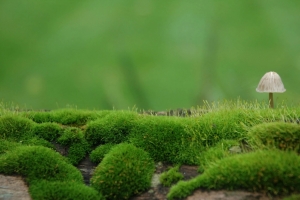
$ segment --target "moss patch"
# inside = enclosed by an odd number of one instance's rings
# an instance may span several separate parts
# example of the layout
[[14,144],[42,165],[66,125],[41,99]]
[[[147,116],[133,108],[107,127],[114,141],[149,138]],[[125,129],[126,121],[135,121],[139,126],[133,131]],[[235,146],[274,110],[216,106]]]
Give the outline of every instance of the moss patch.
[[56,152],[48,148],[39,146],[21,146],[15,148],[7,153],[0,156],[0,173],[6,174],[10,175],[17,174],[24,176],[29,183],[43,179],[44,180],[60,180],[74,182],[78,182],[82,183],[83,179],[81,174],[76,168],[71,165],[67,163],[65,158]]
[[133,195],[138,193],[150,187],[152,175],[154,172],[154,163],[149,154],[141,149],[135,147],[134,145],[130,144],[123,143],[115,146],[111,150],[104,158],[100,164],[96,168],[91,181],[91,186],[95,188],[107,198],[110,199],[129,199]]
[[169,169],[168,171],[164,172],[161,174],[159,179],[162,184],[162,185],[166,186],[170,186],[175,183],[178,182],[178,181],[183,179],[184,177],[179,171],[180,165],[176,165],[176,166]]
[[215,163],[215,165],[206,170],[203,174],[189,181],[180,181],[177,185],[173,186],[168,194],[168,199],[181,198],[188,196],[197,188],[218,189],[229,189],[227,190],[243,189],[253,191],[261,191],[269,193],[273,195],[285,194],[289,194],[296,191],[300,192],[300,158],[295,152],[285,152],[277,150],[266,150],[264,151],[260,151],[244,154],[237,155],[223,159]]
[[104,200],[105,198],[99,193],[94,189],[83,184],[75,182],[73,182],[47,181],[43,180],[31,185],[30,184],[29,190],[30,194],[33,199],[46,200],[72,200],[76,199],[85,200]]
[[300,125],[294,123],[278,122],[273,122],[271,123],[263,123],[252,127],[249,131],[249,132],[247,136],[248,141],[251,146],[256,149],[277,148],[283,150],[292,150],[297,152],[300,153]]

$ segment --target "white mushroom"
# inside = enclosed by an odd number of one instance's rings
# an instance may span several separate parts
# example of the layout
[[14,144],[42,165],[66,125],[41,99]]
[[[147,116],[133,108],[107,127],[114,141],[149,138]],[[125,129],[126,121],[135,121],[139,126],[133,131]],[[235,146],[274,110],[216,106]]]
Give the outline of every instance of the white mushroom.
[[282,93],[286,91],[286,90],[279,75],[275,72],[271,72],[273,71],[266,73],[261,79],[256,89],[257,92],[265,92],[269,93],[269,102],[270,108],[274,108],[273,95],[273,93]]

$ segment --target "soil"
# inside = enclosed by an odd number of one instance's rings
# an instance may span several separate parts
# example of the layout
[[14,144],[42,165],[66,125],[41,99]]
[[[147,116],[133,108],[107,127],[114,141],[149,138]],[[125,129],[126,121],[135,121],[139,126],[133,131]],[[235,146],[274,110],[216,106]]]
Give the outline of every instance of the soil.
[[31,198],[28,192],[28,188],[25,182],[21,176],[5,176],[0,174],[0,200],[30,200]]

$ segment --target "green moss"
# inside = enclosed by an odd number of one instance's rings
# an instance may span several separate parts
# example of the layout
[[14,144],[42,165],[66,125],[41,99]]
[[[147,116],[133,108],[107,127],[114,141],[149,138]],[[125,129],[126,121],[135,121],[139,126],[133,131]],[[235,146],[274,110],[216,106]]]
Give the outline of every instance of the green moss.
[[67,157],[71,164],[76,165],[85,157],[87,153],[90,149],[90,147],[88,143],[84,140],[83,141],[76,143],[74,143],[69,147]]
[[190,118],[185,119],[177,117],[167,117],[147,116],[143,116],[137,121],[135,126],[133,127],[130,136],[128,140],[136,146],[143,149],[148,152],[155,161],[162,161],[172,163],[180,163],[193,164],[197,162],[197,157],[202,149],[202,147],[193,131],[191,130],[195,130],[191,128],[188,130],[187,128],[190,124]]
[[80,126],[85,124],[89,121],[97,119],[98,117],[97,113],[95,112],[90,111],[86,110],[80,110],[74,109],[68,108],[70,109],[64,109],[56,110],[52,111],[52,118],[54,122],[60,123],[66,125],[73,125]]
[[33,137],[32,130],[35,124],[32,120],[22,117],[15,115],[7,115],[5,116],[1,116],[0,119],[0,138],[3,139],[7,139],[15,141],[17,141],[32,137]]
[[84,137],[84,135],[80,128],[73,127],[67,127],[64,131],[64,132],[58,139],[58,143],[64,145],[62,146],[68,147],[68,152],[67,157],[72,164],[74,165],[78,164],[78,162],[84,158],[86,154],[90,149],[90,147],[88,143]]
[[167,195],[168,199],[181,198],[185,197],[192,193],[196,188],[217,189],[226,189],[231,190],[242,189],[250,191],[255,191],[266,192],[273,195],[289,194],[295,192],[300,192],[300,158],[295,152],[287,152],[276,150],[265,150],[263,151],[258,151],[245,154],[241,154],[230,157],[228,157],[218,161],[201,175],[189,181],[181,181],[176,185],[172,187]]
[[300,127],[299,125],[294,123],[276,122],[271,122],[273,123],[263,123],[255,126],[250,129],[247,138],[248,141],[251,146],[256,149],[269,148],[277,148],[283,150],[292,150],[297,152],[300,153]]
[[2,139],[0,139],[0,155],[10,151],[16,148],[17,147],[21,146],[21,144],[16,142],[13,142]]
[[18,174],[26,177],[26,179],[29,183],[43,179],[48,180],[61,180],[74,182],[84,182],[81,173],[74,167],[66,162],[66,159],[58,153],[48,148],[39,146],[20,146],[4,154],[0,158],[0,173],[9,174]]
[[175,183],[178,182],[178,181],[183,179],[184,177],[179,171],[180,165],[175,165],[177,166],[173,167],[166,172],[163,172],[160,176],[160,181],[162,184],[162,185],[166,186],[170,186]]
[[63,131],[62,127],[58,124],[53,122],[43,122],[45,123],[37,124],[33,127],[33,134],[48,141],[54,141],[61,135]]
[[30,146],[42,146],[50,148],[54,148],[52,144],[47,141],[40,138],[35,137],[22,141],[16,142],[0,139],[0,154],[2,154],[10,151],[14,149],[23,145]]
[[300,200],[300,194],[293,194],[293,195],[283,198],[283,200]]
[[92,162],[97,164],[101,162],[104,157],[116,144],[108,143],[104,144],[99,146],[91,152],[90,157],[90,158]]
[[33,138],[29,138],[24,140],[19,141],[20,144],[31,146],[40,146],[47,147],[53,149],[54,149],[54,145],[46,140],[43,139],[38,137],[31,137]]
[[53,117],[52,112],[48,111],[27,111],[29,112],[24,112],[20,114],[22,116],[28,118],[37,123],[52,122],[53,122]]
[[105,198],[99,193],[96,190],[81,183],[73,182],[46,181],[44,180],[31,185],[30,184],[29,191],[30,194],[33,199],[44,200],[72,200],[76,199],[85,200],[104,200]]
[[96,146],[100,144],[109,143],[113,143],[117,144],[126,141],[128,135],[135,124],[135,120],[138,118],[138,114],[136,112],[128,111],[113,111],[104,117],[94,121],[89,122],[87,125],[85,132],[86,138],[89,143],[93,146]]
[[37,123],[54,122],[65,125],[68,125],[81,126],[92,120],[103,117],[111,111],[95,111],[81,110],[70,108],[64,108],[66,109],[61,109],[49,111],[45,112],[46,111],[30,111],[22,113],[21,112],[21,116],[23,116],[32,120]]
[[129,199],[133,195],[138,193],[150,187],[151,179],[154,172],[154,163],[149,154],[141,149],[137,148],[131,144],[122,143],[112,148],[110,152],[106,155],[102,161],[97,167],[94,172],[93,176],[91,180],[91,186],[98,190],[101,193],[108,199]]
[[202,152],[199,156],[199,165],[198,172],[202,173],[202,172],[216,161],[229,156],[235,155],[238,152],[231,152],[230,149],[232,147],[240,148],[239,146],[239,142],[235,140],[222,140],[219,142],[214,146],[209,148],[205,151]]
[[82,141],[83,140],[85,140],[83,132],[82,133],[81,129],[74,127],[66,127],[62,135],[57,139],[58,143],[63,145],[65,146],[69,146],[74,143],[78,143]]

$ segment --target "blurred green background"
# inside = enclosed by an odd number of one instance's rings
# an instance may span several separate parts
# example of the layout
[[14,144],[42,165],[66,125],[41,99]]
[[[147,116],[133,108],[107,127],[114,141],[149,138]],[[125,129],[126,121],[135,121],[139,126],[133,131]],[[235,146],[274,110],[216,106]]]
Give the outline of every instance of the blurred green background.
[[162,110],[180,108],[188,108],[202,104],[203,100],[214,101],[239,98],[246,100],[267,100],[268,95],[255,92],[255,90],[262,76],[269,71],[275,71],[280,75],[287,91],[282,94],[275,94],[275,103],[282,101],[298,104],[300,96],[299,90],[300,60],[300,0],[175,0],[171,1],[149,0],[44,0],[0,0],[0,100],[7,102],[13,102],[34,109],[54,109],[72,105],[85,109],[125,109],[135,107],[142,109]]

